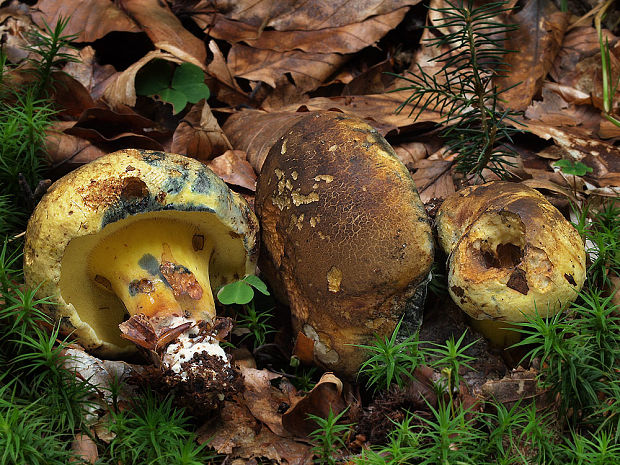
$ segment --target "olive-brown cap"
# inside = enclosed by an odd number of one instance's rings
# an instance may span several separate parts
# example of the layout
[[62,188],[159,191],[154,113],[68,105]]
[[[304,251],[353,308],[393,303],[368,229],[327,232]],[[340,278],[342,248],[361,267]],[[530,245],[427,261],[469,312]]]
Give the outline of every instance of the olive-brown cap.
[[433,261],[433,239],[428,219],[411,177],[390,146],[381,135],[363,120],[334,112],[316,112],[303,117],[285,133],[269,151],[258,182],[255,206],[261,223],[262,239],[260,268],[270,280],[281,285],[292,311],[295,329],[314,341],[314,360],[323,366],[346,376],[354,376],[367,354],[353,345],[370,343],[375,335],[388,336],[403,315],[414,311],[414,295],[428,275]]
[[129,149],[106,155],[73,171],[53,184],[34,211],[27,228],[24,256],[24,271],[27,286],[40,286],[39,294],[54,297],[59,304],[46,306],[47,311],[59,322],[64,333],[69,333],[88,349],[102,356],[118,356],[134,350],[135,346],[120,337],[119,325],[125,315],[124,305],[117,297],[94,284],[88,275],[87,258],[100,239],[138,219],[176,219],[194,225],[195,231],[190,247],[200,251],[200,238],[207,235],[216,245],[207,262],[212,289],[254,272],[258,249],[257,239],[258,223],[255,215],[242,197],[234,193],[210,170],[198,161],[179,155],[153,151]]
[[512,322],[524,321],[524,315],[533,315],[536,311],[543,316],[555,314],[566,303],[575,299],[585,280],[585,250],[583,242],[576,230],[542,194],[524,184],[508,182],[491,182],[466,188],[447,198],[439,209],[436,220],[439,243],[448,255],[449,292],[457,304],[474,319],[493,319]]

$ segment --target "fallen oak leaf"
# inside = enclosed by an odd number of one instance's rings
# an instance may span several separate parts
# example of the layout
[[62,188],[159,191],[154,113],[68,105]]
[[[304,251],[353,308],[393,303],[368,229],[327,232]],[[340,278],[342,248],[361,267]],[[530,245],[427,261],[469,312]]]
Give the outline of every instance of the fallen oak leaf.
[[[284,112],[274,113],[267,113],[256,110],[245,110],[232,114],[223,126],[223,130],[234,148],[246,152],[248,161],[258,174],[270,149],[277,140],[281,136],[301,118],[305,113]],[[252,127],[252,131],[247,131],[248,127]]]

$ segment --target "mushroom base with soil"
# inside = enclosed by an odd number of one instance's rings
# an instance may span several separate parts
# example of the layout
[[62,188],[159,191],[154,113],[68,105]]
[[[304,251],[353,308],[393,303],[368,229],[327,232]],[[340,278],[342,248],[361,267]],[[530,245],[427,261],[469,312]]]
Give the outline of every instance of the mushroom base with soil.
[[88,350],[99,356],[117,358],[136,351],[136,346],[146,351],[159,368],[163,381],[176,390],[200,399],[203,408],[213,408],[229,392],[235,389],[237,377],[218,342],[230,331],[230,322],[216,319],[212,290],[254,272],[256,262],[258,221],[243,198],[234,193],[212,172],[198,161],[177,155],[151,151],[125,150],[102,157],[68,174],[53,185],[37,207],[28,224],[24,257],[24,271],[27,285],[38,286],[41,294],[55,297],[57,305],[43,305],[65,334],[69,334]]

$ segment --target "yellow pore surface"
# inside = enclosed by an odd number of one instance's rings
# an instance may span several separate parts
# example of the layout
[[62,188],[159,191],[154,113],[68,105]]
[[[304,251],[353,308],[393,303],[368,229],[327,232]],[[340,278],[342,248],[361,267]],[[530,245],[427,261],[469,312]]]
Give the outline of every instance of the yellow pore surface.
[[190,316],[200,312],[214,313],[214,303],[209,281],[208,265],[213,246],[205,235],[196,235],[192,224],[168,219],[144,219],[129,224],[105,238],[93,249],[88,258],[88,266],[90,278],[100,285],[112,292],[121,299],[130,315],[143,313],[149,316],[182,315]]

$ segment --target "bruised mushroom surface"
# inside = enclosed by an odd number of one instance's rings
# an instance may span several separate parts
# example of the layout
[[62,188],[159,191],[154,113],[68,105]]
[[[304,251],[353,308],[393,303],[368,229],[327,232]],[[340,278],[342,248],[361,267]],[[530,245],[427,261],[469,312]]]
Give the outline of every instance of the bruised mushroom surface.
[[165,369],[181,377],[181,365],[195,357],[197,366],[206,364],[196,360],[205,354],[210,355],[218,364],[229,364],[218,343],[212,290],[254,271],[257,251],[256,236],[258,229],[256,217],[243,199],[230,191],[219,178],[197,161],[177,155],[151,151],[127,150],[105,156],[70,173],[55,183],[37,207],[28,225],[24,258],[24,268],[27,285],[40,285],[41,294],[55,296],[58,304],[46,308],[61,325],[61,330],[75,338],[88,350],[101,356],[119,357],[135,350],[133,342],[160,354]]
[[457,304],[474,319],[513,322],[524,321],[524,315],[531,316],[538,312],[541,316],[554,315],[566,303],[575,299],[585,280],[585,255],[584,244],[574,227],[540,193],[520,183],[491,182],[483,185],[466,188],[447,198],[442,205],[436,219],[439,242],[448,255],[449,292]]
[[383,137],[364,121],[333,111],[307,114],[283,134],[269,151],[259,179],[255,205],[262,227],[261,272],[274,283],[273,289],[284,289],[284,298],[289,301],[298,338],[311,343],[314,362],[348,377],[354,376],[367,354],[355,345],[369,343],[375,334],[382,336],[391,334],[400,318],[405,315],[410,330],[420,323],[420,301],[433,259],[433,244],[430,225],[410,175]]

